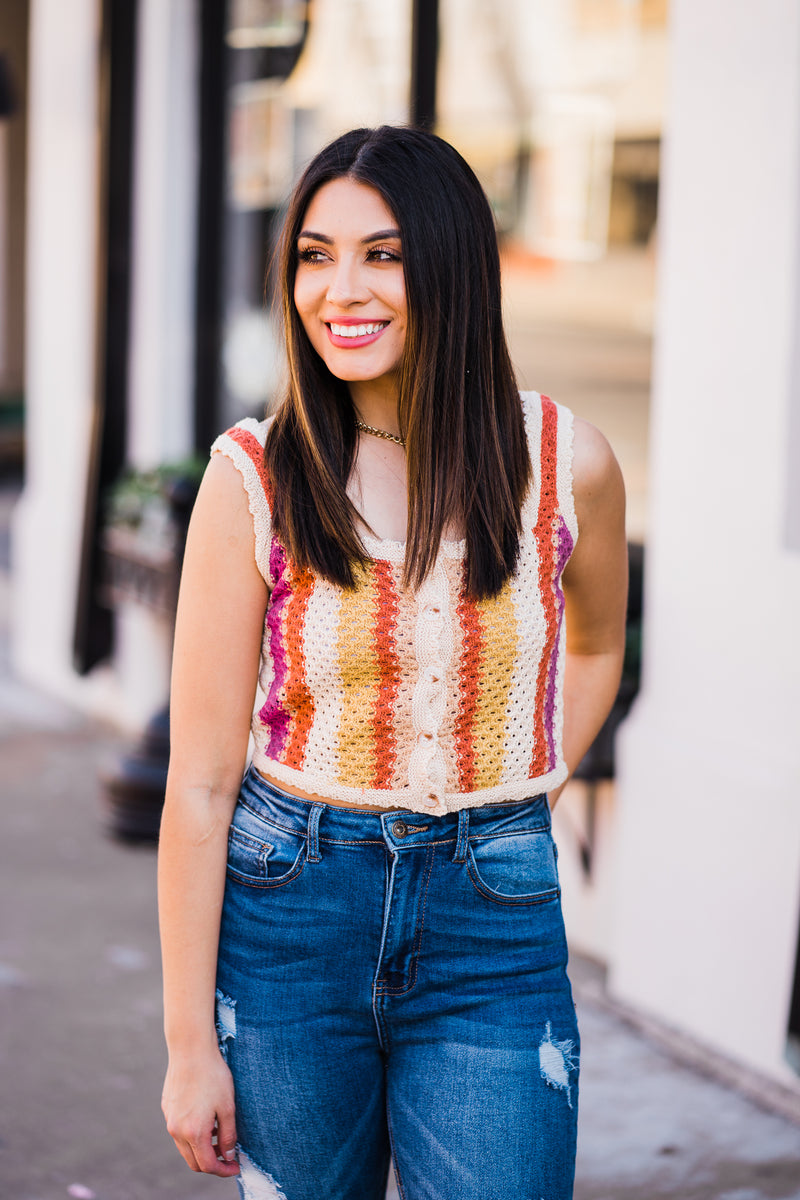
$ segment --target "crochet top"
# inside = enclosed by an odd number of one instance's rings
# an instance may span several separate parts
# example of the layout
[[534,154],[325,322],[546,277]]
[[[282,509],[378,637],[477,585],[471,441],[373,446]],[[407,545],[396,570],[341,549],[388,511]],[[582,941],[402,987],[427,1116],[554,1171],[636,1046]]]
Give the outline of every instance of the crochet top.
[[361,535],[370,559],[350,591],[295,566],[271,526],[270,489],[262,455],[269,422],[246,418],[215,440],[212,451],[227,455],[241,472],[254,524],[256,562],[268,588],[257,702],[252,722],[254,767],[284,784],[354,806],[367,805],[439,814],[486,803],[517,801],[558,786],[567,776],[562,747],[565,627],[561,577],[578,535],[572,491],[572,413],[537,393],[522,393],[533,470],[532,482],[522,508],[523,524],[517,572],[492,599],[475,600],[466,593],[463,581],[465,542],[442,541],[434,568],[416,592],[401,588],[405,544]]

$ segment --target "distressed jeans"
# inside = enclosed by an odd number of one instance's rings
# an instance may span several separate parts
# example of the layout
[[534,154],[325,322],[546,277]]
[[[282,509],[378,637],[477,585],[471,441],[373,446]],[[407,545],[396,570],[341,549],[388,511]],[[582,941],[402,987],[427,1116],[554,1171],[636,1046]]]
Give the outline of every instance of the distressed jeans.
[[578,1032],[566,967],[567,954],[548,804],[545,796],[436,817],[405,811],[380,815],[299,800],[272,786],[251,770],[245,778],[232,822],[218,966],[217,1025],[221,1050],[232,1071],[236,1091],[241,1193],[245,1200],[383,1200],[391,1154],[403,1200],[570,1200],[573,1182],[578,1092]]

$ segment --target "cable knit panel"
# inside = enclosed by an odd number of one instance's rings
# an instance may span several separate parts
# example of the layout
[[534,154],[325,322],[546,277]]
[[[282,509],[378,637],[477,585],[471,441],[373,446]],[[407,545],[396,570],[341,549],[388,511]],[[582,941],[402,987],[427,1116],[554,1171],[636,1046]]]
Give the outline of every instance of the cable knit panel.
[[212,450],[226,454],[240,470],[253,517],[258,567],[270,588],[259,677],[262,694],[252,722],[255,766],[279,781],[334,800],[438,814],[480,804],[521,799],[555,787],[567,776],[561,746],[563,720],[564,601],[560,578],[578,535],[572,492],[572,417],[568,410],[533,392],[522,395],[534,477],[523,507],[521,550],[517,571],[495,598],[477,601],[467,594],[464,579],[465,542],[442,542],[434,568],[416,593],[401,587],[404,544],[364,536],[369,562],[357,572],[356,587],[347,591],[295,566],[270,527],[270,488],[262,460],[268,422],[244,421],[217,439]]
[[447,773],[447,763],[439,740],[446,708],[446,676],[450,668],[453,644],[447,574],[439,561],[418,591],[415,636],[417,675],[412,704],[414,742],[409,757],[408,775],[411,787],[421,798],[423,807],[437,815],[447,811],[445,800]]

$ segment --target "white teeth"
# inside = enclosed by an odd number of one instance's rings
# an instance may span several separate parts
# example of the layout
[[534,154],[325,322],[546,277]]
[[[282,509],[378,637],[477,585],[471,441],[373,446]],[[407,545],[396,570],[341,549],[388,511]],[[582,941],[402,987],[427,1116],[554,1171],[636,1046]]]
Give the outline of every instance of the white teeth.
[[331,332],[336,336],[348,338],[353,338],[360,337],[377,332],[385,326],[388,322],[380,322],[376,323],[355,325],[339,325],[334,323],[330,323]]

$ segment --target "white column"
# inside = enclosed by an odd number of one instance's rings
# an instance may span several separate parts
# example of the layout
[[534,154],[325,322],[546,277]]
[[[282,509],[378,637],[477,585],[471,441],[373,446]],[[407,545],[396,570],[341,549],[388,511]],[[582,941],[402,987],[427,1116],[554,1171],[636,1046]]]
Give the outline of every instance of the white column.
[[[13,522],[12,654],[21,676],[72,702],[136,729],[166,697],[170,633],[167,623],[137,607],[120,607],[114,662],[81,679],[72,668],[72,644],[94,389],[97,229],[99,0],[32,0],[30,50],[26,396],[26,486]],[[148,467],[185,456],[192,446],[192,376],[196,177],[197,49],[196,0],[140,0],[136,96],[128,456],[133,465]]]
[[[193,375],[198,143],[198,20],[196,0],[139,0],[136,63],[131,268],[131,317],[129,351],[128,463],[142,470],[188,457],[193,447]],[[121,602],[117,607],[114,665],[119,687],[118,719],[134,727],[142,726],[165,701],[168,694],[172,630],[171,621],[133,602]]]
[[95,371],[96,253],[98,150],[97,111],[99,0],[32,0],[30,7],[28,142],[26,369],[26,484],[13,524],[12,654],[19,673],[55,693],[71,698],[82,684],[72,670],[71,655]]
[[645,605],[645,681],[642,696],[620,738],[618,889],[611,981],[614,992],[755,1067],[790,1079],[783,1055],[800,901],[800,556],[788,546],[785,508],[791,467],[785,439],[799,403],[793,371],[800,289],[797,212],[800,175],[800,7],[792,0],[675,0],[672,12],[672,95],[668,114],[660,225],[660,280],[650,474],[652,485]]
[[197,168],[198,48],[196,0],[140,0],[136,87],[129,410],[129,462],[144,469],[186,456],[192,448],[192,411]]

